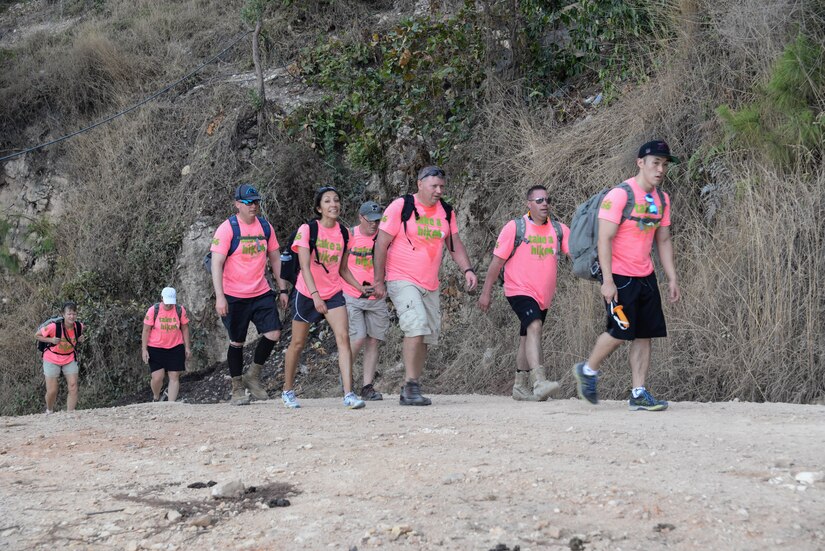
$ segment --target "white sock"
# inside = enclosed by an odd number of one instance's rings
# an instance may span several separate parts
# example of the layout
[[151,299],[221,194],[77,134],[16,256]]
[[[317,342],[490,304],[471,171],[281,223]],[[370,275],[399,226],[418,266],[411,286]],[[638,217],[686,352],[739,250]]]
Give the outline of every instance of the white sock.
[[593,376],[597,375],[598,372],[590,368],[589,364],[586,362],[583,367],[583,373],[588,376]]
[[645,387],[643,386],[641,387],[636,387],[632,389],[632,394],[634,398],[638,398],[645,391]]

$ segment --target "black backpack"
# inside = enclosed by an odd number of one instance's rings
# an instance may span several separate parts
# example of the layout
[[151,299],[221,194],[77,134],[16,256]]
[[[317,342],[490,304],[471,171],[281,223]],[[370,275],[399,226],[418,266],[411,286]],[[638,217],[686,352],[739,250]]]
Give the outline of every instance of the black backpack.
[[[300,268],[300,264],[298,258],[298,254],[292,251],[292,246],[297,235],[298,228],[288,238],[285,245],[281,250],[281,278],[295,285]],[[317,249],[318,225],[319,223],[317,219],[313,219],[307,222],[309,229],[309,245],[310,257],[315,252],[315,258],[314,262],[322,267],[327,274],[329,272],[325,265],[318,260]],[[346,251],[349,239],[349,232],[347,228],[339,222],[338,225],[343,238],[343,250]]]
[[[47,326],[52,323],[56,323],[55,333],[55,337],[62,339],[64,332],[64,318],[61,316],[48,319],[38,327],[38,332]],[[72,348],[75,349],[82,332],[82,324],[75,320],[75,342],[68,341],[72,346]],[[51,349],[55,345],[37,340],[37,349],[41,354],[47,350]],[[73,349],[73,353],[68,354],[54,353],[60,355],[70,355],[75,353]]]
[[[413,245],[407,233],[407,222],[411,217],[414,212],[416,221],[421,217],[415,207],[415,200],[413,194],[406,194],[402,196],[403,200],[403,205],[401,215],[401,220],[404,227],[404,233],[411,245]],[[449,243],[449,251],[454,252],[452,236],[450,229],[451,220],[453,211],[453,207],[442,199],[439,200],[446,215],[447,231],[447,239]]]
[[[271,224],[266,219],[261,216],[256,216],[263,231],[263,235],[253,236],[241,236],[241,232],[237,217],[237,215],[233,215],[228,218],[232,231],[232,238],[229,249],[226,256],[228,257],[236,251],[239,246],[241,241],[254,241],[262,239],[268,242],[272,232]],[[207,272],[211,273],[211,267],[212,253],[210,250],[205,256],[203,260],[203,265]]]

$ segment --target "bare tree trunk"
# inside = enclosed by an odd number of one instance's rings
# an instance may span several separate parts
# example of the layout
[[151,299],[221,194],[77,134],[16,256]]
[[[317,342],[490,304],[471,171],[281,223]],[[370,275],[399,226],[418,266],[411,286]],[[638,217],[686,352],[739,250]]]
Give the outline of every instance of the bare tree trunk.
[[257,117],[258,121],[258,129],[259,137],[264,133],[266,100],[263,75],[260,57],[260,48],[259,41],[262,24],[261,16],[258,16],[252,41],[253,59],[257,80],[257,90],[260,102]]

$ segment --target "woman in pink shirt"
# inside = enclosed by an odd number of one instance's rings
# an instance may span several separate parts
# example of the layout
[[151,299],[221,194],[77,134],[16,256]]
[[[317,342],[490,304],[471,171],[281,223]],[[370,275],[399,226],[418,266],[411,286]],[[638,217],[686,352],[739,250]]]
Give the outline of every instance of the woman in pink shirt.
[[292,250],[298,254],[300,269],[296,283],[293,302],[292,338],[285,356],[285,379],[282,399],[286,407],[294,409],[300,407],[293,389],[299,359],[306,342],[311,324],[326,318],[335,336],[338,352],[338,359],[345,396],[342,401],[347,408],[354,409],[364,408],[365,404],[352,390],[352,359],[349,337],[348,318],[342,288],[342,279],[364,294],[371,294],[372,288],[359,283],[352,274],[348,266],[348,254],[345,237],[348,233],[345,227],[338,222],[340,211],[340,200],[337,190],[332,187],[322,187],[315,193],[314,206],[317,220],[313,220],[311,224],[317,225],[317,236],[312,252],[310,240],[310,222],[300,227],[291,246]]
[[168,287],[161,290],[162,302],[150,306],[145,316],[142,334],[142,356],[144,363],[149,365],[151,376],[150,386],[153,396],[153,402],[159,402],[165,374],[170,378],[167,391],[169,402],[176,401],[180,384],[180,375],[185,369],[185,362],[191,355],[189,321],[185,308],[177,305],[175,288]]
[[[53,413],[58,392],[60,372],[62,372],[66,380],[68,389],[67,404],[67,412],[74,411],[78,400],[78,380],[79,368],[76,357],[76,345],[86,339],[83,333],[85,326],[77,321],[77,307],[74,302],[68,301],[63,304],[62,313],[63,321],[55,321],[38,329],[35,336],[37,340],[48,345],[43,353],[43,367],[46,385],[46,393],[45,397],[47,414]],[[59,326],[60,336],[57,336]]]

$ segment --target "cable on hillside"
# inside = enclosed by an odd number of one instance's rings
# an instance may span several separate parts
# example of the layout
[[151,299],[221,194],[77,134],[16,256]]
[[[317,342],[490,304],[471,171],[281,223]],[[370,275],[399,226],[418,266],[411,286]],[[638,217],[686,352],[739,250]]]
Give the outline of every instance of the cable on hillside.
[[126,114],[138,108],[168,91],[182,82],[194,75],[228,51],[244,38],[253,32],[251,29],[239,37],[217,54],[210,58],[199,66],[176,81],[168,85],[162,89],[147,97],[138,103],[128,108],[101,120],[89,126],[76,131],[53,140],[4,157],[0,157],[0,163],[66,140],[80,134],[84,133],[109,122]]

